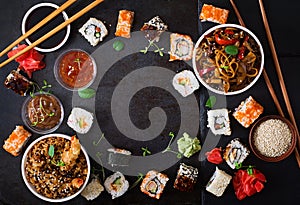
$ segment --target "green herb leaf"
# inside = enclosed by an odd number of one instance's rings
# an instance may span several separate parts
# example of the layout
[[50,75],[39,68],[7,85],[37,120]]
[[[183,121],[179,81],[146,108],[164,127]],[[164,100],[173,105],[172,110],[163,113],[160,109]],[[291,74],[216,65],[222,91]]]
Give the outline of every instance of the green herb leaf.
[[54,146],[52,145],[50,145],[48,150],[48,154],[52,159],[54,155]]
[[216,100],[216,96],[210,96],[206,102],[205,106],[209,108],[213,108],[214,104],[215,106]]
[[90,88],[85,88],[87,89],[79,90],[78,91],[78,95],[82,98],[86,99],[91,98],[95,96],[96,92],[94,89]]
[[233,45],[227,45],[225,48],[225,52],[230,55],[237,55],[238,54],[238,50],[237,46]]
[[238,169],[242,168],[242,163],[239,163],[235,162],[234,164],[236,169]]
[[122,41],[118,40],[116,40],[115,42],[114,40],[113,47],[116,51],[120,51],[123,50],[124,46],[124,43]]
[[147,147],[144,148],[143,146],[141,149],[143,152],[143,156],[146,156],[151,154],[151,151],[147,149],[149,148]]
[[137,180],[133,183],[129,189],[131,189],[138,185],[138,184],[144,177],[145,176],[141,173],[139,173],[137,177]]

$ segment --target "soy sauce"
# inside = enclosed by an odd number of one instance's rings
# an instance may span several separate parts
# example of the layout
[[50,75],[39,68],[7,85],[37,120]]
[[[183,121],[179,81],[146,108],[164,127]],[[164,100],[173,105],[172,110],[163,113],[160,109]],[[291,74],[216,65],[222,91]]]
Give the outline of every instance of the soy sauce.
[[[28,16],[27,21],[25,27],[25,31],[27,31],[34,26],[51,13],[56,9],[52,7],[48,7],[44,6],[36,9]],[[60,24],[64,22],[64,19],[62,14],[63,13],[59,14],[51,20],[28,37],[28,38],[30,42],[34,42],[35,41],[49,32]],[[48,49],[54,47],[60,44],[63,40],[67,32],[67,28],[65,26],[65,28],[61,30],[44,41],[40,44],[37,46],[41,48]]]

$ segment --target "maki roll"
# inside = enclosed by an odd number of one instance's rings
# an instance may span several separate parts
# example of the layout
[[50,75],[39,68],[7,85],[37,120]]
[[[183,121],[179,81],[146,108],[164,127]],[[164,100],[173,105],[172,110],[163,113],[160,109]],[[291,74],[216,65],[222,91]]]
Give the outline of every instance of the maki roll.
[[107,151],[109,152],[108,159],[108,165],[109,163],[112,167],[117,166],[128,166],[129,164],[130,159],[131,155],[131,152],[127,150],[118,148],[109,148]]
[[93,114],[83,109],[78,107],[74,107],[71,112],[71,113],[68,118],[67,123],[67,125],[75,131],[81,134],[83,134],[87,133],[90,129],[92,125],[93,121]]
[[229,184],[232,178],[233,177],[225,172],[226,171],[220,170],[217,166],[216,169],[214,173],[210,179],[206,186],[206,190],[211,193],[218,197],[222,196],[225,190]]
[[216,7],[212,5],[204,4],[203,5],[199,17],[202,22],[204,21],[208,21],[221,24],[225,24],[227,21],[228,16],[229,12],[229,10]]
[[16,93],[22,96],[26,96],[29,91],[32,90],[34,82],[28,80],[26,77],[19,73],[19,70],[12,70],[6,78],[5,82],[4,83],[5,87],[12,90]]
[[157,171],[153,170],[152,170],[148,172],[144,178],[140,186],[140,190],[144,193],[153,198],[159,199],[161,195],[162,194],[167,182],[169,179],[166,175]]
[[118,20],[116,28],[115,36],[118,36],[126,38],[130,38],[131,36],[130,34],[133,21],[134,17],[134,13],[133,11],[125,10],[120,10],[119,13]]
[[243,101],[240,104],[235,110],[233,113],[233,117],[243,126],[246,128],[248,128],[263,112],[264,108],[251,96],[250,96]]
[[228,110],[225,108],[221,109],[209,110],[207,112],[208,119],[208,123],[207,127],[209,127],[213,133],[213,134],[218,135],[223,135],[221,134],[227,135],[231,135],[230,122],[230,121],[228,113]]
[[17,125],[8,138],[8,139],[5,140],[3,147],[5,150],[14,156],[18,156],[21,152],[23,147],[29,139],[30,138],[32,134],[26,130],[25,130],[23,126]]
[[174,183],[173,187],[181,191],[191,192],[193,190],[194,186],[196,183],[198,175],[198,169],[194,167],[186,165],[187,164],[181,163],[180,162],[180,166],[177,172],[177,176]]
[[96,46],[99,42],[103,41],[103,39],[106,35],[107,37],[108,32],[103,22],[95,18],[90,18],[79,30],[79,31],[83,37],[84,36],[87,41],[93,46]]
[[196,90],[199,88],[199,84],[195,76],[192,71],[187,70],[183,70],[175,75],[173,79],[173,87],[184,97],[186,97],[191,94]]
[[121,196],[128,190],[129,186],[129,182],[125,179],[124,175],[120,172],[116,172],[110,176],[105,180],[104,185],[105,188],[107,192],[111,194],[112,198],[113,199],[114,199]]
[[229,166],[233,169],[235,169],[236,164],[240,164],[241,163],[246,159],[250,152],[248,148],[240,142],[239,138],[234,138],[236,139],[231,140],[229,144],[227,145],[223,154],[223,158]]
[[193,49],[194,46],[191,38],[189,35],[185,35],[176,33],[172,33],[170,36],[170,53],[169,51],[170,56],[169,61],[180,60],[188,61],[188,60],[192,59]]
[[149,42],[154,41],[158,42],[161,34],[165,31],[166,31],[168,26],[163,22],[159,16],[155,16],[147,22],[145,23],[144,24],[140,30],[144,32],[145,34],[146,40],[147,38]]

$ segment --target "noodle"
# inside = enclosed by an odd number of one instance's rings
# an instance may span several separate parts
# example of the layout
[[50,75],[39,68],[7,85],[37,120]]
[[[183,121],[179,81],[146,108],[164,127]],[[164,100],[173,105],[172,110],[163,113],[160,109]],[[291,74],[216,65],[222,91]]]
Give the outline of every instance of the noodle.
[[[196,50],[196,64],[197,70],[201,78],[210,86],[215,89],[226,93],[236,91],[242,89],[251,83],[258,74],[261,62],[261,55],[258,44],[256,42],[248,33],[237,28],[233,28],[219,28],[207,35],[200,43]],[[230,46],[234,49],[235,53],[230,53],[228,47]]]
[[[54,199],[62,198],[73,195],[75,193],[80,189],[73,186],[72,181],[74,179],[79,178],[85,181],[87,176],[87,162],[83,153],[84,152],[80,152],[75,164],[67,170],[63,169],[59,166],[53,164],[53,161],[57,162],[61,160],[61,156],[64,150],[65,149],[69,149],[71,144],[70,140],[60,137],[50,137],[39,141],[36,143],[28,153],[26,162],[25,167],[25,172],[27,180],[34,186],[38,193],[39,193],[46,197]],[[48,155],[49,145],[53,145],[55,149],[55,153],[52,158]]]

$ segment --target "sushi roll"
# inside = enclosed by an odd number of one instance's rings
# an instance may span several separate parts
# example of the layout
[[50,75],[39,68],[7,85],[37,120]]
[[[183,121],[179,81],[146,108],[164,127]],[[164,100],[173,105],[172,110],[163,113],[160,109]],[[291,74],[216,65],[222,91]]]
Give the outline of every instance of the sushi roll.
[[180,166],[177,172],[177,176],[174,183],[173,187],[178,190],[183,191],[189,192],[193,191],[194,186],[196,183],[198,175],[198,169],[194,167],[187,165],[183,163],[180,163]]
[[213,133],[213,134],[218,135],[223,135],[221,134],[227,135],[231,135],[230,121],[228,113],[228,110],[225,108],[221,109],[207,110],[208,123],[207,127],[209,127]]
[[134,17],[134,13],[133,11],[125,10],[120,10],[119,12],[117,25],[116,28],[115,36],[118,36],[126,38],[130,38],[131,36],[130,34],[133,21]]
[[9,153],[13,155],[13,156],[17,156],[21,153],[22,149],[32,134],[26,130],[25,130],[23,126],[19,125],[18,124],[9,136],[4,142],[3,148]]
[[79,31],[84,38],[93,46],[96,46],[99,42],[103,41],[103,38],[108,35],[108,32],[106,27],[103,22],[95,18],[90,18],[79,30]]
[[228,143],[223,153],[223,158],[229,166],[233,169],[235,169],[236,164],[240,164],[241,163],[246,159],[250,152],[248,148],[244,145],[241,143],[239,138],[236,138],[232,140]]
[[168,26],[163,22],[159,16],[155,16],[147,22],[145,23],[144,24],[140,30],[144,32],[145,34],[146,39],[148,39],[148,41],[154,41],[158,42],[161,34],[165,31],[167,30]]
[[243,126],[246,128],[247,128],[263,113],[264,109],[252,96],[250,96],[243,101],[240,104],[235,110],[233,113],[233,117]]
[[112,198],[113,199],[114,199],[121,196],[128,190],[129,186],[129,182],[125,179],[124,175],[120,172],[116,172],[110,176],[105,180],[104,185],[105,188],[108,193],[111,194]]
[[192,40],[190,36],[188,35],[180,34],[176,33],[172,33],[170,36],[170,49],[169,56],[170,54],[169,61],[180,60],[182,60],[187,61],[192,59],[193,49],[194,45]]
[[81,193],[82,196],[88,200],[93,200],[98,197],[101,193],[103,190],[104,192],[104,187],[102,186],[98,177],[94,177],[89,184],[85,187]]
[[173,87],[184,97],[186,97],[191,94],[196,90],[199,88],[199,84],[195,76],[192,71],[187,70],[183,70],[175,75],[173,78]]
[[93,114],[83,109],[78,107],[74,107],[71,112],[71,113],[68,118],[67,123],[67,125],[75,131],[81,134],[83,134],[87,133],[90,129],[92,125],[93,121]]
[[131,155],[131,152],[127,150],[118,148],[111,148],[107,150],[109,152],[108,159],[108,165],[109,163],[112,167],[119,166],[128,166],[129,164],[130,159]]
[[221,24],[225,24],[227,21],[228,16],[229,12],[229,10],[216,7],[212,5],[204,4],[203,5],[199,17],[202,22],[207,21],[208,21]]
[[142,182],[140,186],[140,190],[144,193],[148,195],[150,197],[158,199],[160,198],[166,185],[169,179],[166,175],[155,170],[152,170],[148,171]]
[[217,166],[216,169],[214,173],[210,179],[206,186],[206,190],[211,193],[218,197],[222,196],[224,192],[229,184],[232,178],[233,177],[225,172],[226,171],[220,170]]
[[5,87],[12,90],[16,93],[22,96],[26,96],[28,92],[29,92],[32,90],[34,82],[28,80],[26,77],[21,74],[20,74],[18,70],[12,70],[6,78],[5,82],[4,83]]

